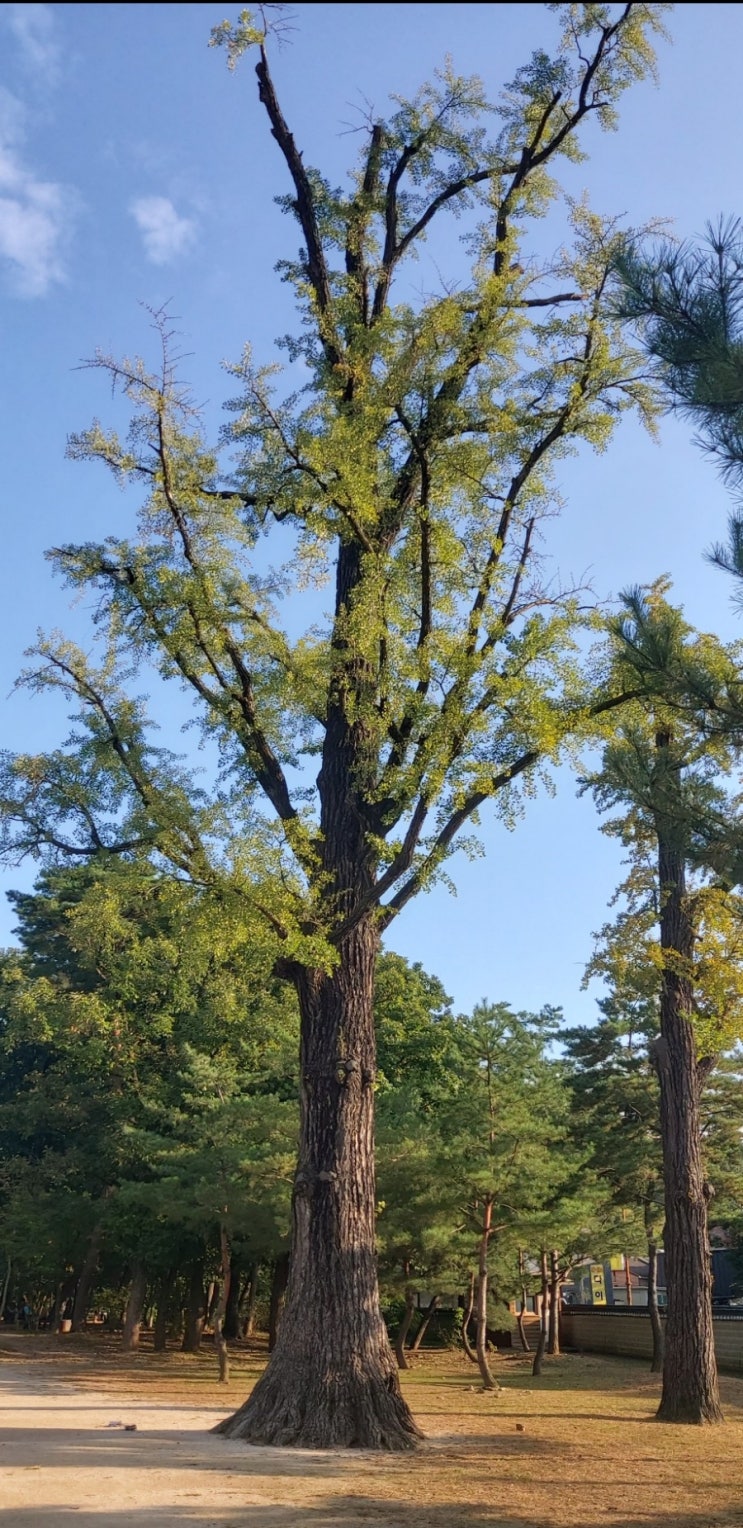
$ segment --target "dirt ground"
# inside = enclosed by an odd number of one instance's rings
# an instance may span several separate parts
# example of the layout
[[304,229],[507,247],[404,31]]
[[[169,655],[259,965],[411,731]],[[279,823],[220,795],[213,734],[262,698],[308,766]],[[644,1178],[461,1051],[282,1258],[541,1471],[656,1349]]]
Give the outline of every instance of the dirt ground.
[[[228,1389],[215,1383],[213,1354],[122,1355],[113,1343],[90,1337],[52,1339],[0,1332],[0,1528],[178,1528],[516,1528],[714,1528],[743,1528],[743,1380],[723,1380],[727,1423],[716,1429],[675,1428],[652,1422],[658,1384],[635,1362],[571,1356],[549,1362],[542,1378],[534,1382],[522,1355],[502,1356],[499,1365],[503,1389],[497,1397],[483,1394],[464,1355],[424,1355],[403,1383],[428,1440],[415,1456],[258,1449],[213,1436],[208,1429],[242,1398],[262,1366],[260,1353],[238,1355]],[[112,1422],[136,1425],[136,1432],[108,1426]]]

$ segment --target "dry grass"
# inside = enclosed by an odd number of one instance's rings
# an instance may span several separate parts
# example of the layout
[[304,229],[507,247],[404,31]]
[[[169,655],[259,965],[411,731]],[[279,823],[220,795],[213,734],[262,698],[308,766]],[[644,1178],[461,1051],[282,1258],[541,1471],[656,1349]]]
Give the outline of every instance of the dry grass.
[[[409,1401],[428,1437],[425,1446],[413,1457],[245,1450],[209,1461],[209,1507],[169,1507],[172,1517],[129,1514],[125,1521],[242,1528],[353,1528],[371,1524],[387,1528],[593,1528],[610,1523],[639,1528],[743,1528],[743,1380],[723,1379],[726,1426],[707,1429],[673,1427],[652,1422],[659,1385],[636,1361],[570,1356],[547,1362],[543,1376],[534,1382],[526,1358],[502,1355],[499,1366],[503,1389],[496,1397],[479,1390],[476,1371],[462,1355],[425,1355],[403,1380]],[[121,1355],[114,1343],[98,1338],[52,1339],[0,1335],[0,1356],[29,1359],[29,1373],[55,1390],[69,1386],[151,1406],[167,1402],[170,1409],[228,1407],[240,1401],[264,1362],[260,1349],[236,1356],[229,1388],[216,1384],[214,1354]],[[223,1480],[239,1481],[230,1499],[238,1504],[222,1509],[217,1477],[221,1468]],[[75,1521],[103,1523],[102,1515],[84,1512]]]

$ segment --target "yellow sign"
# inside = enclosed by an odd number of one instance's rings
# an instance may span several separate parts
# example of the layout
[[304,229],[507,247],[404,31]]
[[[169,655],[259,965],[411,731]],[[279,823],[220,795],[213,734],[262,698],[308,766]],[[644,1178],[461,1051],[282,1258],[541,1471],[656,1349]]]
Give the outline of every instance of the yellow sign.
[[606,1305],[606,1293],[604,1271],[602,1264],[593,1262],[590,1266],[591,1296],[591,1303],[594,1305]]

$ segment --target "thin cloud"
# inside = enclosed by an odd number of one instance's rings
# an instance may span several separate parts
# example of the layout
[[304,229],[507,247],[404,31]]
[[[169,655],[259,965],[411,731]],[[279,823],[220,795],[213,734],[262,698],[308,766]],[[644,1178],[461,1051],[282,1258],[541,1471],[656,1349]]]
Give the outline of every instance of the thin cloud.
[[71,228],[76,198],[73,193],[59,183],[43,179],[24,162],[19,147],[23,134],[25,112],[21,102],[7,90],[0,89],[0,261],[9,276],[11,289],[20,297],[44,297],[53,285],[65,279],[63,256]]
[[169,198],[158,196],[148,196],[137,199],[130,204],[130,211],[136,222],[142,237],[147,257],[153,263],[159,265],[167,264],[190,248],[196,236],[196,224],[194,220],[179,215]]
[[17,43],[24,61],[34,72],[43,75],[46,83],[50,84],[56,81],[59,72],[60,50],[56,35],[56,24],[52,7],[42,3],[10,4],[5,9],[7,23]]

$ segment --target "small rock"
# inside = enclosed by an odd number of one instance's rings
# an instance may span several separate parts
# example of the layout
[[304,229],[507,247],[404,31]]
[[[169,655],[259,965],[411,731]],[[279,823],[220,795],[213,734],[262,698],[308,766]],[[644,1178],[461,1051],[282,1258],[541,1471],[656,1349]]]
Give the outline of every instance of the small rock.
[[515,1429],[517,1432],[524,1433],[525,1431],[525,1426],[520,1423],[515,1423]]
[[129,1432],[133,1432],[137,1430],[136,1424],[125,1424],[124,1430]]

